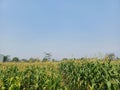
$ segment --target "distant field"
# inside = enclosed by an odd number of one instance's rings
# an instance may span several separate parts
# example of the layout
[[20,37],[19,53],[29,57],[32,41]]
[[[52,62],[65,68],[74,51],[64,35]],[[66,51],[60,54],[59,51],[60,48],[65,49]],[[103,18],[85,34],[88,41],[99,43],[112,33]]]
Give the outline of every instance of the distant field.
[[120,60],[112,61],[106,61],[88,60],[66,60],[68,61],[52,62],[36,62],[32,63],[18,62],[14,63],[12,62],[4,63],[0,63],[0,90],[120,90]]

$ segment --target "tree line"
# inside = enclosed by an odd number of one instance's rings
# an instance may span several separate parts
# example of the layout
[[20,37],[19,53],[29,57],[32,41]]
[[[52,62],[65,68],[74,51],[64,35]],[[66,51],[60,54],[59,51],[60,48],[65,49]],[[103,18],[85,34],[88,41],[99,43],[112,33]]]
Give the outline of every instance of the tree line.
[[[20,59],[17,57],[13,57],[11,60],[9,55],[4,56],[3,58],[3,62],[36,62],[43,61],[41,62],[52,61],[54,62],[55,61],[57,61],[57,60],[50,58],[52,57],[51,53],[45,53],[45,55],[43,59],[36,58],[24,59]],[[115,56],[115,54],[113,53],[109,53],[111,54],[107,54],[104,56],[105,57],[100,60],[110,60],[108,61],[115,60],[120,60],[120,58]],[[89,58],[83,57],[81,58],[70,58],[72,59],[67,58],[63,58],[62,61],[71,60],[86,60],[97,59],[99,58]]]

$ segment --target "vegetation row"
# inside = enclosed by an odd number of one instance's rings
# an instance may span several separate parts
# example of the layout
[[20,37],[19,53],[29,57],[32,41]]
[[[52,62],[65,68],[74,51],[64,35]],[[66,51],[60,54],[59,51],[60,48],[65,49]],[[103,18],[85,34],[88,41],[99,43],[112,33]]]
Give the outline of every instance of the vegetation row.
[[27,63],[23,62],[15,63],[10,62],[6,63],[0,63],[0,90],[120,90],[120,62],[118,61],[112,61],[109,59],[108,59],[104,61],[96,60],[71,60],[56,62],[43,62]]

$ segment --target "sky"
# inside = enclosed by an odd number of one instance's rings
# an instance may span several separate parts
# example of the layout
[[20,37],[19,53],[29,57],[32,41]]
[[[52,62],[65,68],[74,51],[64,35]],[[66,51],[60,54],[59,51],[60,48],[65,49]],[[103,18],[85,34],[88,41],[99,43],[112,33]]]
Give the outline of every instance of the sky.
[[84,57],[99,56],[103,55],[107,53],[114,53],[118,56],[120,56],[120,0],[0,0],[0,53],[5,55],[9,55],[12,57],[27,58],[36,57],[43,58],[45,54],[43,53],[46,52],[51,53],[53,58],[57,59],[61,59],[65,57],[68,58],[76,57],[77,58]]

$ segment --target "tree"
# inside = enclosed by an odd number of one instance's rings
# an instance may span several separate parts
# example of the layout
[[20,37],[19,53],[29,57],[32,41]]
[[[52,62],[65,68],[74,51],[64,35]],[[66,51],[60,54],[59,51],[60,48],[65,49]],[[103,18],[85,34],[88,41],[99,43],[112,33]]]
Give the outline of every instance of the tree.
[[107,58],[109,60],[114,60],[115,58],[115,54],[113,53],[109,53],[111,54],[106,54],[105,58]]
[[118,57],[116,57],[116,60],[120,60],[120,58]]
[[22,62],[28,62],[28,60],[26,59],[21,59]]
[[56,60],[54,59],[52,59],[52,62],[56,62]]
[[19,62],[19,58],[17,57],[15,57],[11,60],[14,62]]
[[50,61],[51,59],[51,55],[52,57],[51,53],[45,53],[45,58],[44,56],[43,61]]
[[11,56],[7,55],[3,57],[3,62],[8,62],[9,61],[9,57]]

